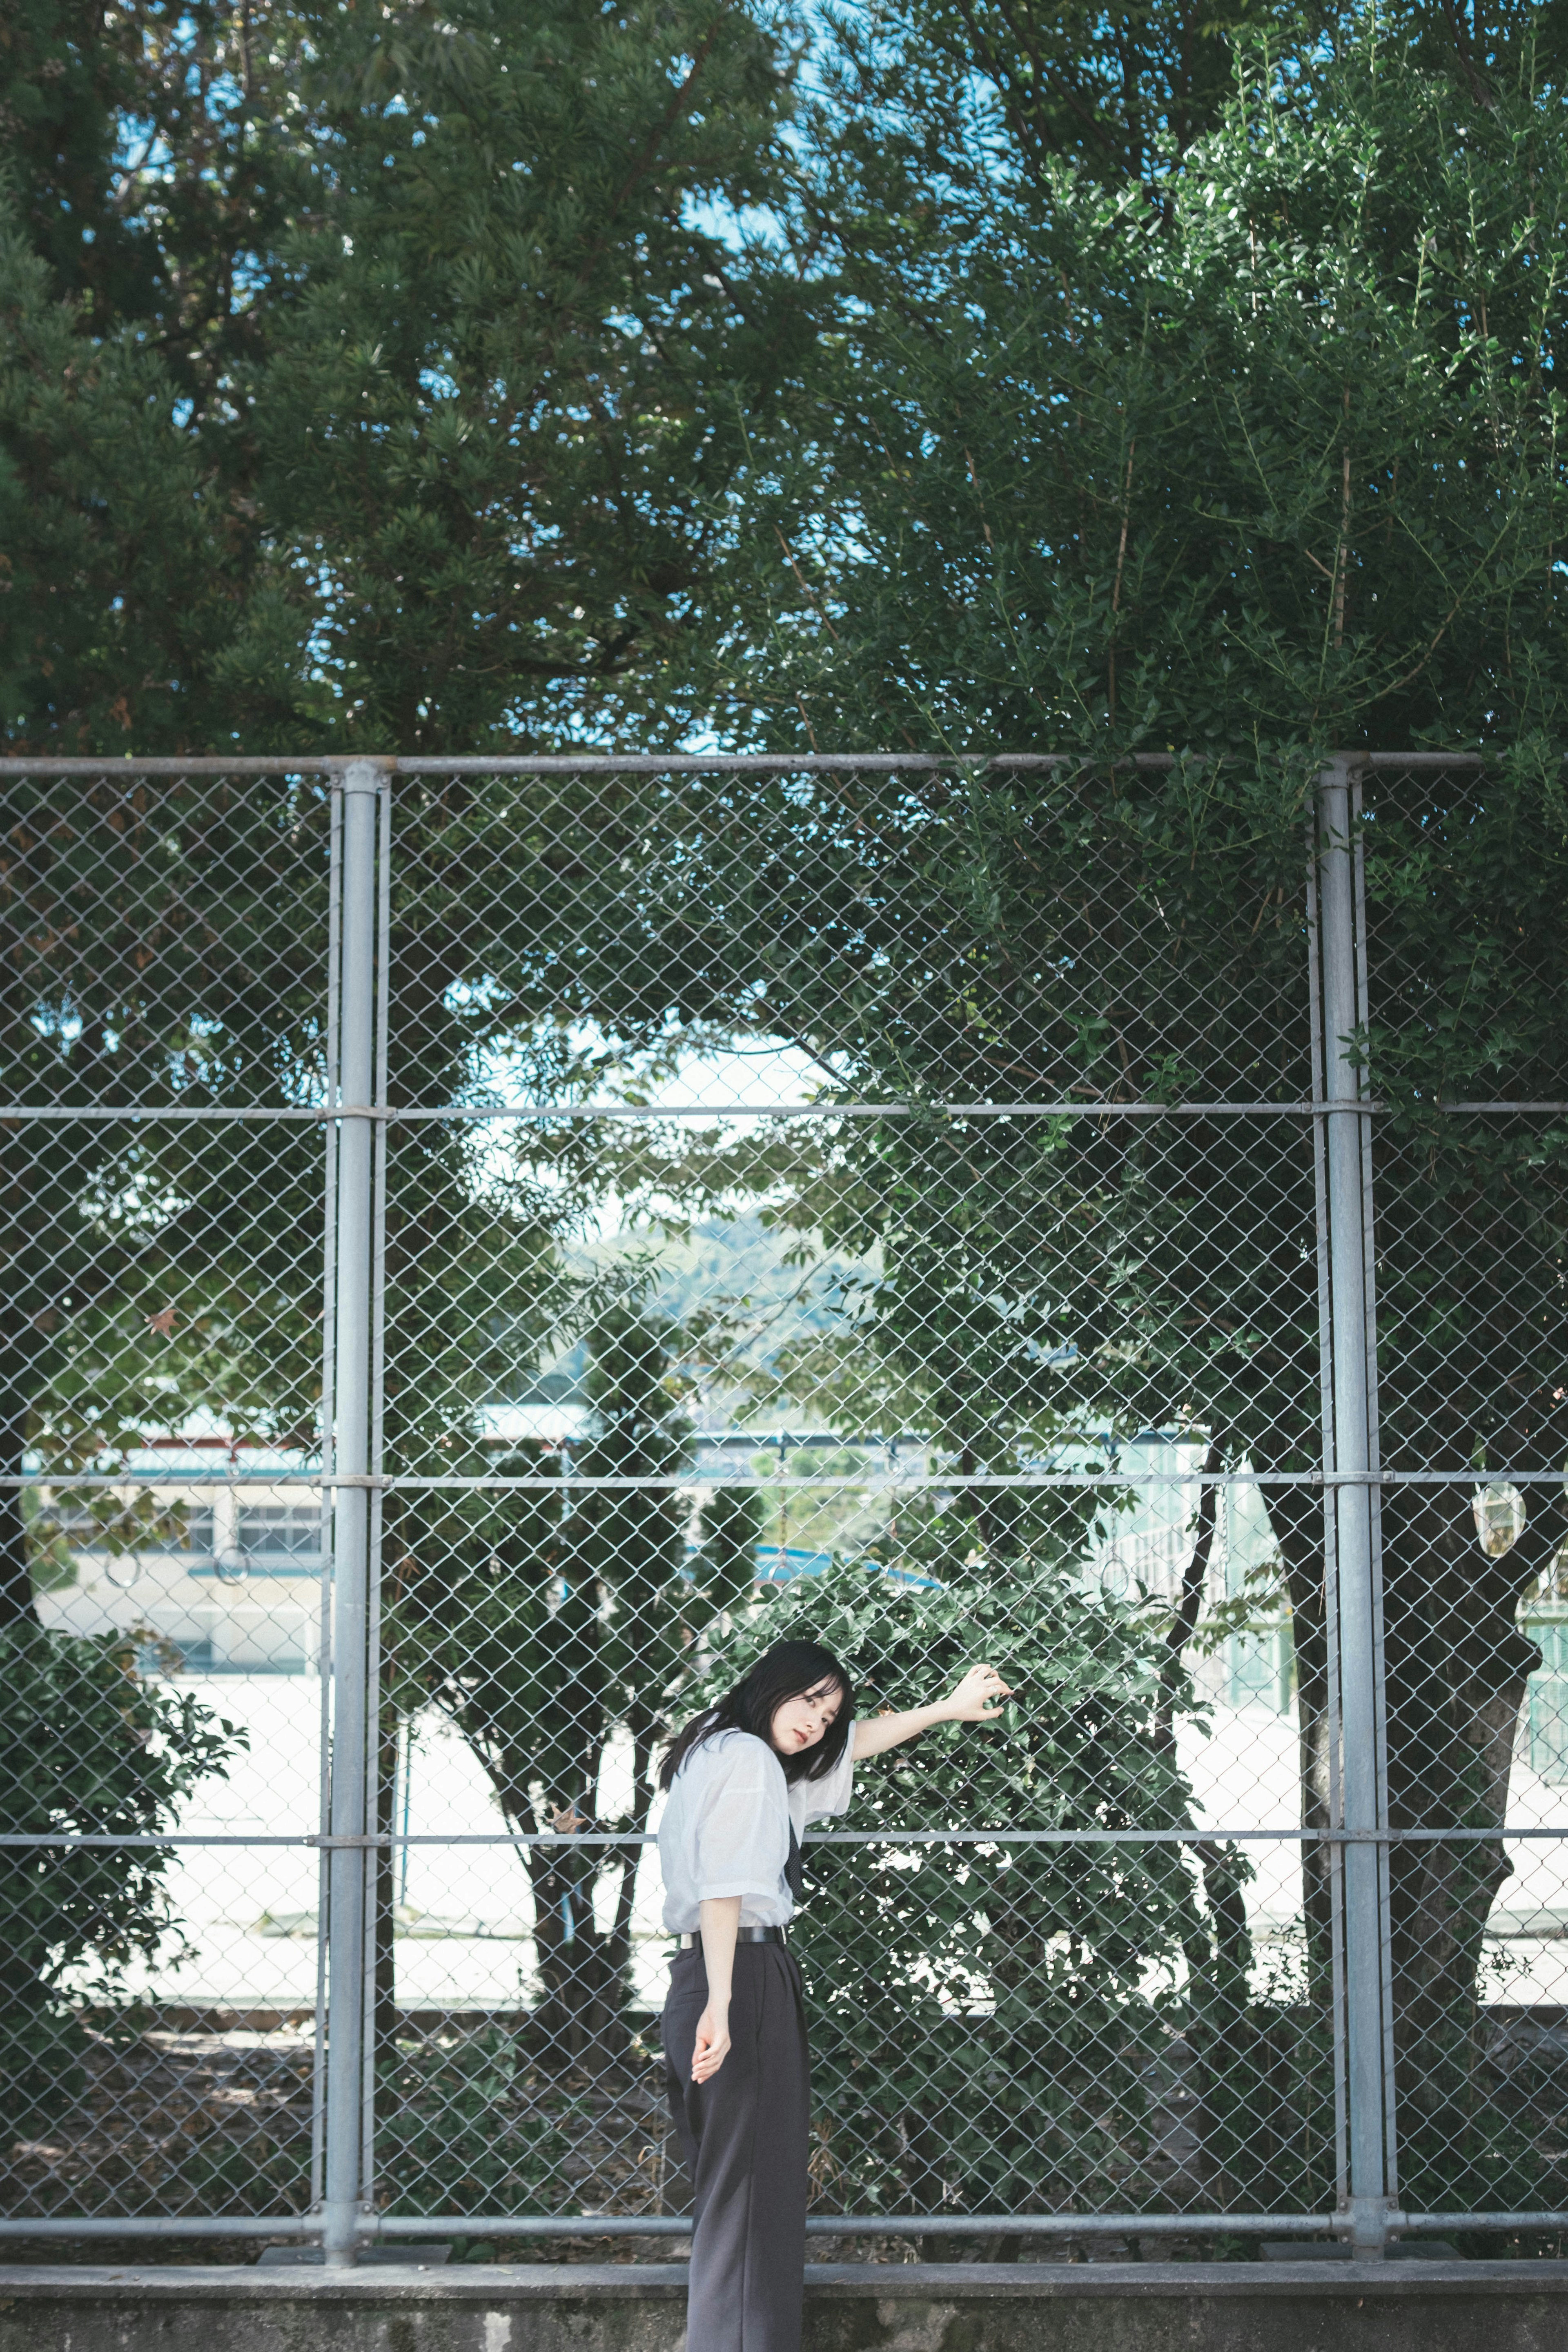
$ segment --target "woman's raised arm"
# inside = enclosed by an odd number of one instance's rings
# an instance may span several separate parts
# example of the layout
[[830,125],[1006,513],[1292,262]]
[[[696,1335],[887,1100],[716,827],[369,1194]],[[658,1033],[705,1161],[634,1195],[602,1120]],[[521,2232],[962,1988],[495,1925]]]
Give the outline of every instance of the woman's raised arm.
[[859,1720],[855,1725],[853,1754],[857,1761],[880,1754],[942,1722],[958,1721],[983,1723],[995,1720],[1010,1693],[994,1666],[981,1664],[972,1667],[946,1700],[934,1706]]

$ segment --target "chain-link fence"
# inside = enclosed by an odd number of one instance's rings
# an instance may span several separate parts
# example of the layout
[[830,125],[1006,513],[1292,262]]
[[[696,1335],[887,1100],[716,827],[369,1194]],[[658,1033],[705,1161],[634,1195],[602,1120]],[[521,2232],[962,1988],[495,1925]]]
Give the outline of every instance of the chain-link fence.
[[5,1216],[0,2019],[8,2076],[5,2232],[322,2237],[334,2260],[374,2238],[680,2237],[687,2201],[663,2102],[656,1767],[668,1733],[781,1633],[807,1628],[847,1660],[864,1711],[933,1701],[984,1656],[1016,1693],[996,1727],[946,1727],[858,1769],[850,1815],[807,1843],[809,1897],[795,1929],[814,2032],[813,2231],[977,2252],[1005,2237],[1348,2236],[1568,2224],[1568,1904],[1560,1870],[1568,1745],[1563,1396],[1564,914],[1550,794],[1466,760],[1384,757],[1328,767],[849,758],[5,762]]

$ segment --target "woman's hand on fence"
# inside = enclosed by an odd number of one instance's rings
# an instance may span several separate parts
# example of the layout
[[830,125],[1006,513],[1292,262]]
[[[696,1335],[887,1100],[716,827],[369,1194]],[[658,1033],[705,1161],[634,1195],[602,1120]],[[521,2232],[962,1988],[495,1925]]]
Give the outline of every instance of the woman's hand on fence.
[[996,1669],[989,1664],[979,1664],[970,1668],[943,1706],[942,1712],[949,1720],[981,1723],[997,1720],[1004,1703],[1012,1694]]
[[728,2002],[721,2004],[710,2000],[700,2018],[696,2030],[691,2079],[699,2084],[707,2082],[717,2073],[731,2047]]

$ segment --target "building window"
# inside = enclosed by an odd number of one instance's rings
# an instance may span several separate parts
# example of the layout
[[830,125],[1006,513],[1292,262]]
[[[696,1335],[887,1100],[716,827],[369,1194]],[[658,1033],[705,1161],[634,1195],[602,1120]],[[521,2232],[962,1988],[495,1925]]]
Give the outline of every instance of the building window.
[[29,1534],[35,1545],[61,1544],[75,1555],[97,1557],[132,1554],[191,1553],[210,1558],[215,1545],[214,1514],[209,1507],[186,1507],[180,1516],[177,1507],[158,1507],[151,1513],[123,1508],[112,1495],[102,1511],[43,1503],[30,1515]]
[[238,1514],[238,1549],[247,1561],[295,1561],[315,1567],[321,1564],[323,1554],[321,1513],[317,1506],[241,1506]]

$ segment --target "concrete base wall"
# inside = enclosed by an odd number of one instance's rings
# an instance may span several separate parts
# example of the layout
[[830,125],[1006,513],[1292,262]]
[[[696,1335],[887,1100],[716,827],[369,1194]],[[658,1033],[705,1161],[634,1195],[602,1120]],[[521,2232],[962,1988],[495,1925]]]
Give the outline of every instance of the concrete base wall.
[[[807,2267],[805,2352],[1563,2352],[1568,2344],[1568,2262],[1377,2264],[855,2265]],[[0,2266],[0,2352],[684,2352],[686,2274],[681,2264],[581,2266],[510,2264],[421,2272],[398,2268],[343,2274],[248,2269]]]

